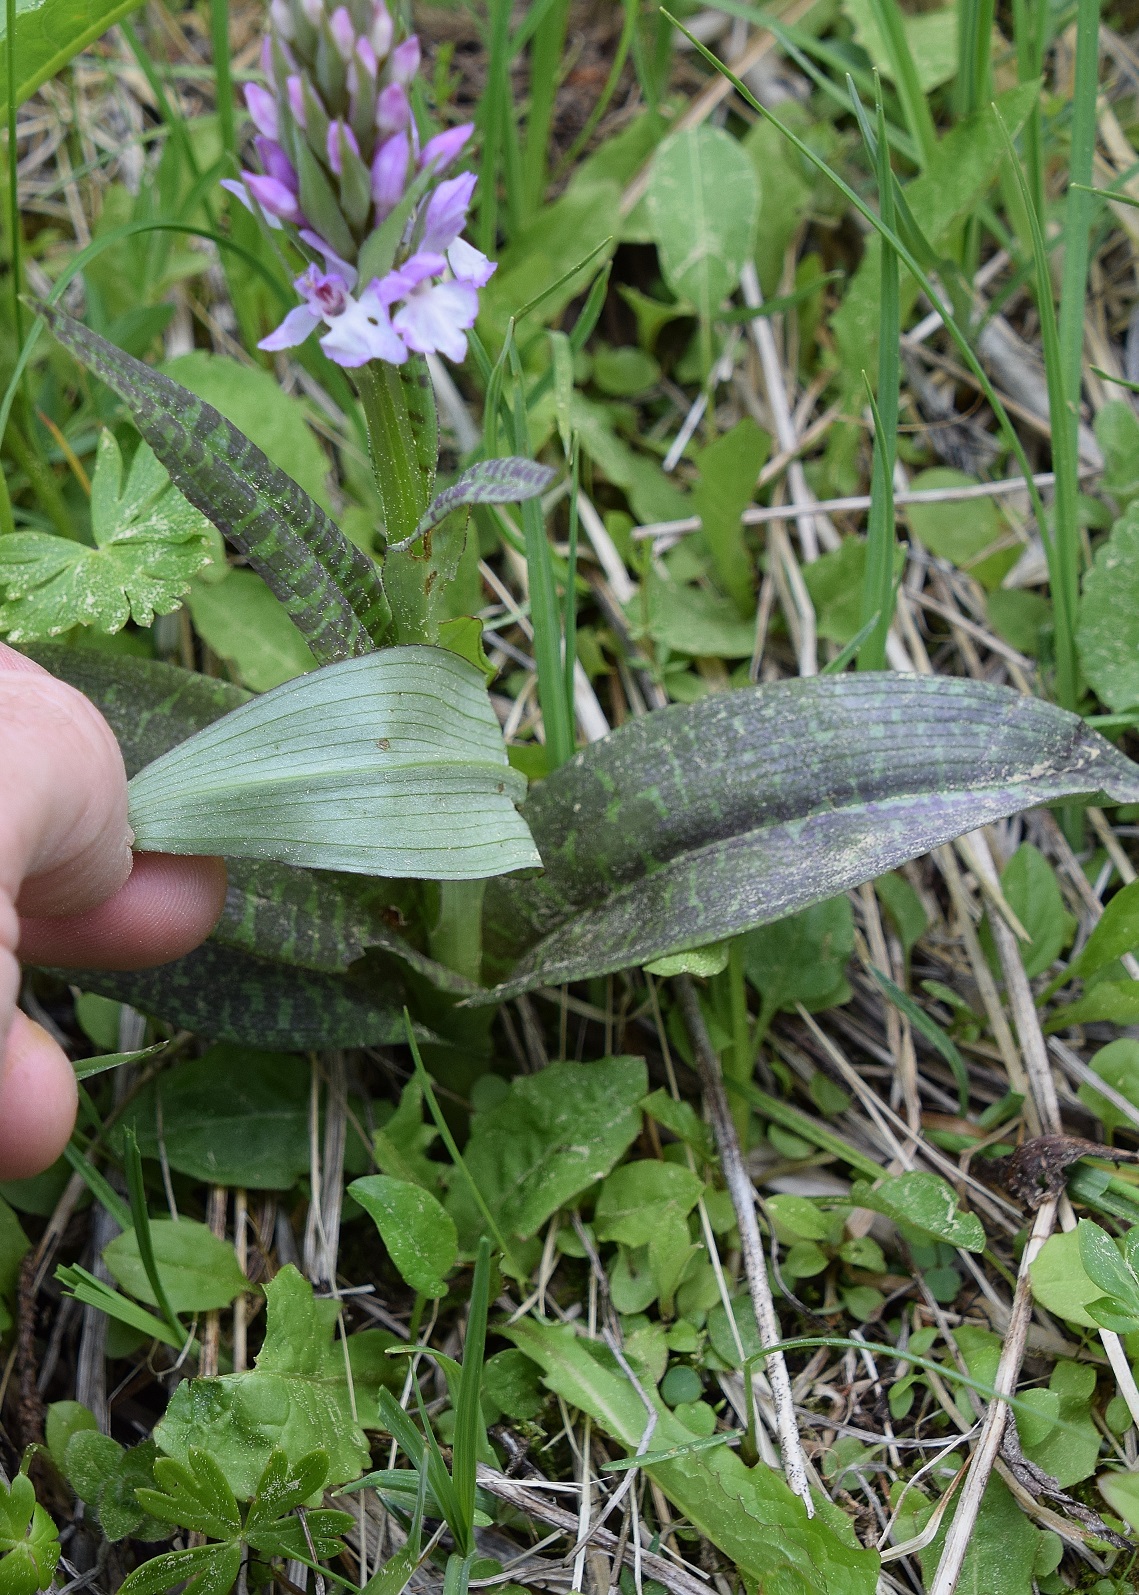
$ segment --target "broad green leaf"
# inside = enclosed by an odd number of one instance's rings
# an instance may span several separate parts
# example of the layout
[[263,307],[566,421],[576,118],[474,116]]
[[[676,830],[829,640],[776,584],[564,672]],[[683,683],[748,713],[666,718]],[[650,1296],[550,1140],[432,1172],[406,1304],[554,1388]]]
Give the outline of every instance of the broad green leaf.
[[986,1243],[984,1229],[976,1215],[960,1211],[953,1188],[941,1177],[923,1170],[883,1179],[875,1188],[867,1182],[855,1181],[851,1191],[851,1199],[856,1205],[882,1213],[899,1223],[953,1245],[975,1252],[983,1252]]
[[666,140],[653,159],[647,194],[648,214],[665,282],[675,294],[692,302],[703,321],[709,324],[727,295],[737,287],[741,269],[750,256],[759,214],[760,186],[755,167],[736,139],[722,129],[704,125],[678,133]]
[[1122,509],[1126,509],[1131,501],[1139,495],[1139,420],[1128,400],[1116,399],[1105,404],[1095,417],[1094,430],[1104,456],[1104,468],[1101,484],[1103,490],[1111,495]]
[[742,937],[743,963],[746,977],[761,995],[760,1032],[765,1032],[776,1012],[803,1004],[810,1012],[847,1002],[851,993],[843,972],[854,950],[854,924],[849,900],[843,896],[819,903],[775,925],[759,927]]
[[251,1499],[274,1449],[279,1447],[293,1465],[319,1448],[329,1455],[328,1483],[331,1487],[358,1477],[370,1460],[363,1428],[378,1425],[376,1402],[380,1382],[372,1344],[392,1345],[392,1338],[371,1330],[349,1337],[346,1344],[353,1372],[353,1389],[348,1389],[344,1347],[334,1337],[339,1304],[315,1299],[311,1286],[292,1265],[287,1265],[265,1286],[267,1321],[265,1340],[252,1371],[209,1379],[192,1379],[177,1386],[154,1437],[167,1454],[185,1463],[192,1447],[210,1452],[238,1499]]
[[1133,882],[1119,890],[1110,900],[1080,953],[1069,966],[1069,977],[1087,980],[1139,945],[1139,882]]
[[406,1035],[401,1011],[407,997],[400,983],[389,978],[375,985],[349,977],[321,973],[254,956],[211,941],[173,963],[142,971],[62,970],[59,978],[80,984],[85,989],[126,1003],[146,1014],[211,1039],[273,1049],[351,1047],[403,1042]]
[[1096,1385],[1096,1370],[1089,1365],[1062,1359],[1055,1364],[1049,1382],[1048,1391],[1026,1391],[1021,1398],[1047,1395],[1055,1405],[1055,1422],[1041,1438],[1025,1438],[1025,1425],[1018,1412],[1017,1419],[1025,1455],[1066,1489],[1088,1477],[1095,1470],[1102,1439],[1093,1419],[1091,1405]]
[[486,897],[487,951],[503,972],[517,959],[498,995],[611,972],[770,923],[852,887],[971,829],[1036,804],[1105,791],[1118,803],[1139,800],[1139,769],[1075,717],[1041,701],[971,680],[866,674],[791,681],[716,695],[630,722],[540,782],[523,808],[546,866],[540,880],[489,883]]
[[1074,1025],[1106,1021],[1118,1025],[1130,1025],[1139,1023],[1139,981],[1131,979],[1116,979],[1104,978],[1091,985],[1080,999],[1057,1008],[1043,1028],[1048,1034],[1067,1029]]
[[[815,609],[817,635],[844,646],[857,636],[863,624],[861,601],[867,562],[867,541],[861,536],[848,536],[842,540],[840,547],[824,554],[803,569],[804,581]],[[900,576],[905,560],[904,552],[899,546],[894,555],[895,578]]]
[[[534,1235],[554,1213],[604,1177],[639,1134],[642,1125],[639,1104],[647,1089],[645,1062],[637,1057],[614,1057],[587,1064],[556,1062],[534,1075],[517,1077],[497,1106],[474,1116],[463,1160],[504,1234],[524,1238]],[[463,1179],[452,1180],[446,1203],[465,1246],[483,1225]]]
[[[817,1498],[815,1519],[807,1519],[805,1508],[779,1474],[760,1463],[748,1469],[736,1453],[724,1447],[698,1452],[691,1451],[692,1431],[658,1401],[652,1448],[655,1452],[685,1447],[684,1454],[646,1470],[680,1512],[738,1568],[746,1580],[759,1588],[805,1595],[872,1595],[876,1585],[878,1555],[858,1547],[845,1516]],[[571,1405],[589,1414],[600,1428],[632,1454],[645,1429],[644,1405],[605,1347],[588,1344],[570,1328],[524,1320],[503,1330],[543,1371],[545,1384]]]
[[265,692],[316,667],[317,660],[285,608],[253,570],[233,568],[219,581],[196,580],[190,583],[187,602],[197,635],[222,659],[230,665],[243,684],[256,692]]
[[[903,14],[902,23],[921,88],[927,92],[951,80],[957,73],[957,17],[955,7],[951,5],[915,14]],[[890,57],[882,40],[869,0],[843,0],[843,8],[855,26],[855,37],[865,50],[871,61],[884,75],[890,77]]]
[[1034,1297],[1046,1310],[1067,1321],[1094,1330],[1098,1325],[1087,1311],[1087,1304],[1102,1296],[1102,1290],[1086,1273],[1081,1258],[1081,1249],[1077,1231],[1050,1236],[1030,1266],[1030,1278]]
[[[1001,874],[1001,884],[1005,897],[1031,938],[1028,944],[1021,944],[1020,950],[1026,973],[1032,978],[1048,970],[1071,940],[1076,928],[1076,921],[1066,910],[1054,872],[1042,853],[1030,843],[1024,843],[1017,849]],[[982,936],[991,964],[997,965],[997,954],[987,922],[982,929]]]
[[662,473],[659,462],[635,451],[615,433],[619,413],[613,407],[591,401],[575,390],[571,395],[569,419],[585,453],[599,472],[611,483],[625,493],[634,517],[644,523],[683,517],[690,513],[690,500],[672,479]]
[[[1128,1334],[1139,1328],[1139,1271],[1136,1267],[1136,1244],[1139,1240],[1139,1230],[1131,1229],[1119,1244],[1092,1220],[1080,1219],[1077,1229],[1080,1259],[1084,1270],[1103,1295],[1090,1301],[1087,1310],[1096,1323]],[[1136,1241],[1129,1244],[1132,1234]]]
[[[1099,1049],[1090,1061],[1090,1069],[1139,1110],[1139,1041],[1131,1038],[1120,1038]],[[1081,1100],[1103,1123],[1106,1129],[1133,1128],[1134,1120],[1128,1117],[1089,1084],[1081,1083],[1076,1091]]]
[[324,510],[330,509],[327,483],[331,464],[306,417],[306,405],[300,397],[285,392],[273,372],[198,348],[162,364],[163,373],[217,410],[266,455],[268,460],[291,478]]
[[93,1426],[74,1432],[60,1461],[61,1470],[74,1491],[97,1521],[107,1539],[113,1543],[129,1536],[151,1542],[170,1538],[169,1527],[148,1515],[139,1504],[135,1491],[154,1484],[153,1468],[159,1453],[157,1445],[149,1439],[126,1449]]
[[712,1162],[716,1156],[711,1128],[698,1114],[690,1102],[674,1099],[666,1090],[658,1089],[642,1099],[639,1107],[680,1140],[691,1146],[704,1161]]
[[1099,698],[1113,711],[1121,711],[1139,705],[1139,506],[1132,506],[1115,524],[1108,538],[1098,547],[1091,568],[1084,574],[1077,626],[1077,644],[1084,673]]
[[536,1417],[549,1397],[542,1389],[536,1365],[522,1351],[514,1348],[494,1354],[485,1362],[483,1376],[484,1393],[508,1416],[518,1421],[527,1421]]
[[744,615],[754,608],[754,559],[746,544],[740,515],[753,500],[757,477],[769,454],[770,438],[747,416],[700,451],[695,461],[701,477],[691,495],[691,513],[700,517],[703,525],[696,538],[709,551],[716,580]]
[[[962,514],[961,505],[953,503],[909,503],[905,509],[905,514],[916,537],[926,549],[968,571],[986,587],[995,587],[1020,554],[1017,546],[981,560],[980,556],[1008,531],[1008,526],[994,499],[977,499],[969,503],[968,514]],[[975,485],[977,479],[954,469],[937,468],[916,474],[911,483],[913,492]]]
[[662,576],[651,567],[640,590],[625,606],[634,637],[647,636],[659,646],[673,652],[692,656],[734,659],[751,657],[755,642],[755,617],[743,618],[736,603],[706,587],[692,585]]
[[554,481],[556,473],[549,467],[518,456],[479,461],[462,473],[455,483],[434,497],[421,520],[416,535],[423,534],[440,524],[456,508],[478,504],[521,502],[542,495]]
[[[593,1223],[600,1239],[619,1241],[634,1248],[651,1243],[661,1226],[674,1216],[684,1219],[695,1206],[703,1191],[704,1180],[680,1164],[647,1159],[625,1163],[607,1177],[598,1194]],[[685,1226],[685,1243],[689,1235]]]
[[0,608],[0,629],[13,643],[47,639],[81,624],[105,633],[119,632],[129,619],[146,628],[156,616],[177,609],[197,570],[222,560],[221,544],[208,520],[172,485],[166,471],[145,442],[138,448],[124,484],[121,453],[113,432],[105,429],[100,436],[90,499],[94,545],[37,531],[17,532],[0,539],[0,586],[8,595]]
[[[1037,1549],[1045,1537],[1029,1521],[1000,1479],[993,1477],[987,1485],[970,1537],[956,1591],[958,1595],[1031,1595],[1034,1589],[1033,1566]],[[918,1553],[927,1588],[931,1586],[957,1504],[950,1505],[932,1542]],[[932,1507],[899,1521],[899,1539],[920,1533],[932,1513]]]
[[18,1473],[9,1484],[0,1482],[0,1582],[6,1595],[30,1595],[51,1585],[60,1557],[60,1547],[58,1531],[52,1519],[36,1499],[35,1487],[26,1475]]
[[206,1183],[255,1189],[287,1190],[310,1165],[308,1124],[311,1068],[303,1058],[222,1044],[160,1076],[136,1095],[125,1110],[121,1123],[135,1132],[143,1156],[158,1157],[163,1150],[172,1169]]
[[[175,1222],[171,1220],[152,1220],[150,1226],[155,1257],[170,1304],[176,1313],[193,1313],[226,1307],[249,1286],[231,1245],[215,1236],[206,1225],[185,1218]],[[139,1300],[153,1306],[158,1306],[140,1255],[136,1233],[133,1228],[119,1234],[104,1248],[103,1259],[116,1282]]]
[[389,612],[374,562],[347,540],[322,509],[219,412],[170,379],[123,352],[59,310],[45,305],[41,312],[59,341],[128,405],[138,429],[170,473],[175,484],[253,565],[284,605],[320,661],[334,661],[369,653],[387,630]]
[[348,1187],[349,1193],[373,1219],[395,1266],[406,1283],[418,1293],[429,1298],[439,1298],[447,1293],[447,1277],[455,1264],[458,1248],[457,1234],[454,1222],[431,1192],[417,1184],[380,1174],[355,1180]]
[[1097,1486],[1111,1510],[1134,1529],[1139,1528],[1139,1475],[1121,1471],[1105,1473],[1097,1479]]
[[45,1424],[45,1441],[52,1459],[62,1472],[67,1445],[75,1434],[81,1432],[95,1432],[99,1423],[89,1408],[75,1400],[64,1400],[51,1403],[47,1409]]
[[[19,107],[45,82],[63,69],[66,63],[137,8],[139,0],[18,0],[16,11],[17,48],[16,55],[16,103]],[[7,116],[9,72],[6,18],[0,15],[0,105]]]
[[525,779],[511,769],[482,678],[474,668],[445,650],[407,646],[327,666],[256,698],[171,751],[131,779],[129,812],[137,849],[148,851],[270,858],[320,868],[398,877],[468,879],[541,865],[515,802],[525,791]]

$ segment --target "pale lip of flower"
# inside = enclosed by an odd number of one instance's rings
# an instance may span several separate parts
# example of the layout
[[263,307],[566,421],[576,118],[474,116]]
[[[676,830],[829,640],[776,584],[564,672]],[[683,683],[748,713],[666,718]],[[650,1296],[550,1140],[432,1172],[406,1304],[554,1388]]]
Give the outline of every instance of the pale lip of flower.
[[304,300],[259,347],[272,351],[297,346],[324,322],[330,328],[320,340],[322,349],[337,364],[354,368],[376,359],[402,365],[409,353],[441,353],[457,363],[467,355],[466,332],[477,318],[478,290],[492,277],[497,265],[461,237],[475,180],[470,173],[440,184],[424,210],[422,246],[406,261],[353,297],[358,275],[353,266],[337,257],[313,231],[302,232],[302,240],[325,256],[327,271],[312,267],[294,284]]

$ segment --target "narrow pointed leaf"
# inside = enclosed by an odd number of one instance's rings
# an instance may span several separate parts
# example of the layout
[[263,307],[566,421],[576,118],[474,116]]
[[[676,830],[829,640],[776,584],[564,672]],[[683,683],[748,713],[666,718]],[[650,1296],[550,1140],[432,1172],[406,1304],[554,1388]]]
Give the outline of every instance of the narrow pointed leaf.
[[536,497],[548,489],[557,473],[551,468],[521,457],[509,457],[480,461],[464,472],[452,486],[435,496],[429,505],[417,528],[417,538],[441,523],[455,508],[483,503],[517,503]]
[[1012,690],[964,680],[867,673],[764,685],[668,708],[627,724],[540,783],[524,808],[547,871],[540,880],[491,883],[487,895],[487,949],[505,975],[495,997],[606,973],[717,940],[777,919],[875,877],[969,830],[1035,805],[1105,793],[1115,802],[1139,801],[1139,769],[1074,715]]
[[244,554],[284,606],[321,663],[368,654],[385,633],[390,615],[376,566],[348,541],[318,504],[214,408],[166,376],[130,356],[57,308],[46,304],[36,306],[62,344],[127,404],[137,427],[182,494],[215,525],[238,551]]
[[130,819],[138,850],[275,859],[321,868],[392,877],[474,879],[541,865],[528,831],[513,805],[525,794],[525,779],[510,768],[498,724],[479,671],[446,650],[412,645],[325,667],[264,694],[203,730],[139,773],[130,783]]

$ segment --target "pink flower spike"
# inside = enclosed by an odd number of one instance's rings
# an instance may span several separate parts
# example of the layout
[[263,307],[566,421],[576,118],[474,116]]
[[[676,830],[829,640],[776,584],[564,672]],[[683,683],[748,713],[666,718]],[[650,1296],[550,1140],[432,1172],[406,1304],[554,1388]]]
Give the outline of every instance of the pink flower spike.
[[416,35],[411,35],[392,51],[390,57],[391,74],[395,81],[405,86],[409,84],[419,70],[421,59],[420,45]]
[[303,219],[297,196],[283,183],[272,177],[243,172],[242,176],[249,192],[266,213],[286,221],[296,222]]
[[258,136],[254,143],[265,174],[280,182],[294,194],[299,193],[299,183],[295,169],[280,145],[269,139]]
[[351,16],[347,8],[341,5],[334,11],[329,19],[329,27],[335,46],[343,61],[347,63],[354,53],[356,38]]
[[350,300],[343,313],[333,319],[328,333],[320,339],[321,348],[334,362],[349,368],[358,367],[373,359],[401,365],[407,358],[407,349],[391,325],[386,307],[376,291],[376,284],[373,280],[357,300]]
[[358,275],[355,267],[338,256],[322,238],[313,230],[306,228],[300,232],[300,239],[311,249],[324,257],[327,272],[338,276],[343,279],[349,291],[355,287]]
[[410,108],[406,92],[399,83],[389,83],[380,93],[377,100],[376,117],[376,127],[381,136],[401,131],[407,127],[410,119]]
[[466,173],[440,183],[432,195],[426,207],[424,233],[421,246],[424,250],[442,253],[446,251],[462,231],[466,223],[468,209],[477,179],[473,173]]
[[377,58],[381,60],[387,57],[391,49],[393,34],[393,24],[383,0],[376,0],[369,37]]
[[279,136],[277,108],[273,97],[264,88],[250,82],[245,88],[245,104],[258,132],[266,138],[276,141]]
[[281,324],[270,334],[258,344],[258,348],[272,352],[297,346],[307,338],[319,324],[321,318],[310,310],[309,305],[299,305],[289,312]]
[[419,158],[419,168],[423,170],[430,166],[439,174],[452,164],[469,140],[474,129],[474,123],[469,123],[445,131],[431,138],[424,146]]
[[359,145],[351,128],[344,122],[337,120],[330,123],[327,136],[327,152],[329,165],[334,173],[339,177],[342,167],[342,141],[355,155],[359,156]]
[[457,281],[470,284],[477,289],[485,286],[497,269],[497,263],[491,261],[481,252],[459,236],[448,248],[447,260],[454,277]]
[[286,87],[290,111],[296,124],[303,130],[306,124],[303,90],[299,75],[290,75],[286,81]]
[[477,315],[477,291],[467,283],[445,282],[417,287],[393,319],[393,326],[409,349],[418,353],[442,353],[455,362],[463,361],[467,351],[466,330],[473,326]]
[[382,222],[398,204],[403,195],[410,158],[410,146],[406,132],[398,132],[379,146],[373,161],[371,175],[371,192],[375,202],[377,223]]

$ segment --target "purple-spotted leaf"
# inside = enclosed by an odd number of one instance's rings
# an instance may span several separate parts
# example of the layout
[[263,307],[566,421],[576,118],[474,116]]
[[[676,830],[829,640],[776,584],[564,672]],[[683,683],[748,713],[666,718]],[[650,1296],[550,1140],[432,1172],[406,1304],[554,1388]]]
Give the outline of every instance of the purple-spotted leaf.
[[1074,715],[1010,690],[966,680],[883,673],[790,681],[720,694],[634,720],[578,755],[536,787],[523,809],[546,867],[541,879],[492,883],[487,890],[487,950],[503,980],[494,997],[599,975],[717,941],[830,898],[962,834],[1034,805],[1106,793],[1115,802],[1139,802],[1139,768]]
[[214,408],[166,376],[123,352],[54,306],[36,306],[62,344],[128,405],[136,426],[183,495],[212,522],[257,571],[284,606],[321,664],[369,654],[384,635],[391,616],[375,564],[345,538],[321,507]]
[[411,541],[436,527],[456,508],[478,504],[521,502],[538,496],[550,486],[557,474],[551,468],[521,457],[506,457],[477,462],[462,474],[454,484],[437,495],[428,506]]

